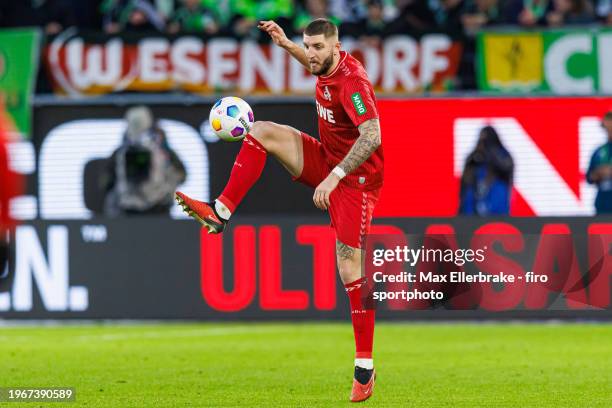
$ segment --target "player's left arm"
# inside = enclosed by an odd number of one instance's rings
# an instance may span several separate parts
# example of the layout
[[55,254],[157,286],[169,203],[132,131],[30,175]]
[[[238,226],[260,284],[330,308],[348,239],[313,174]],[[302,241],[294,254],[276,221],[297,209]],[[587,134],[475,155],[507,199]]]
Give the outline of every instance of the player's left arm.
[[359,167],[363,163],[376,151],[381,144],[381,135],[379,119],[377,118],[374,118],[367,120],[358,126],[360,136],[357,139],[343,160],[337,165],[345,174],[349,174]]

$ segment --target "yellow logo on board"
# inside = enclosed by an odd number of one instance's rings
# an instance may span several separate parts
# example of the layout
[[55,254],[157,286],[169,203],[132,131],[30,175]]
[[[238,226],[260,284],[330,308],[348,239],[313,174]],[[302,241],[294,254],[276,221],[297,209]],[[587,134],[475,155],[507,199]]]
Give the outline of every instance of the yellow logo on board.
[[543,80],[543,44],[542,35],[538,34],[489,34],[484,37],[484,66],[489,87],[509,89],[513,88],[530,89],[540,86]]

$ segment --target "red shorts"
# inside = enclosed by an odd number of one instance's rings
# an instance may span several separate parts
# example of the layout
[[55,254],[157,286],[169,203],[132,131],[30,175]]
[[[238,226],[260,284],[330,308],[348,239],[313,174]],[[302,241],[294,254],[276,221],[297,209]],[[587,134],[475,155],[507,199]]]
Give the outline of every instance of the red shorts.
[[[329,212],[331,224],[335,231],[337,240],[354,248],[361,248],[362,240],[370,229],[372,214],[379,196],[380,189],[367,191],[362,189],[347,186],[341,181],[330,197],[330,203]],[[328,176],[331,170],[326,161],[322,145],[318,140],[302,132],[303,158],[304,162],[302,174],[294,180],[315,188]]]

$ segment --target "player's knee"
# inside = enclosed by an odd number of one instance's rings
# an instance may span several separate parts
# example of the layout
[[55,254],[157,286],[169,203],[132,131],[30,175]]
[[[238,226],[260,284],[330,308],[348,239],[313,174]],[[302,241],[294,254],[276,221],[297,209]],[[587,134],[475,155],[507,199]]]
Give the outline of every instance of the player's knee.
[[271,138],[272,138],[273,134],[272,130],[273,126],[272,122],[264,121],[255,121],[250,129],[249,134],[265,146],[266,142],[270,142]]
[[338,260],[338,268],[339,274],[343,284],[347,284],[353,282],[361,277],[361,269],[360,264],[353,262],[342,261]]

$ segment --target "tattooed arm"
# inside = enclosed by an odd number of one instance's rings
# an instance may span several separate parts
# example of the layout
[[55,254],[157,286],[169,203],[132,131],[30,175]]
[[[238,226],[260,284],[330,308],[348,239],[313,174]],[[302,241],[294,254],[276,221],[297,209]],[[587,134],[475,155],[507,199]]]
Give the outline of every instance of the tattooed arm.
[[[345,157],[338,165],[347,175],[356,169],[369,158],[372,153],[381,145],[381,135],[379,121],[378,119],[369,119],[358,126],[360,135],[355,142]],[[330,205],[329,197],[340,181],[340,177],[333,172],[324,180],[323,180],[315,190],[313,200],[316,206],[325,211]]]
[[347,175],[356,169],[369,158],[371,154],[377,150],[381,143],[381,133],[378,119],[370,119],[358,126],[360,135],[346,156],[338,165]]
[[356,249],[352,247],[345,244],[338,240],[336,240],[336,251],[337,257],[341,260],[348,260],[352,259],[355,255],[355,253]]

